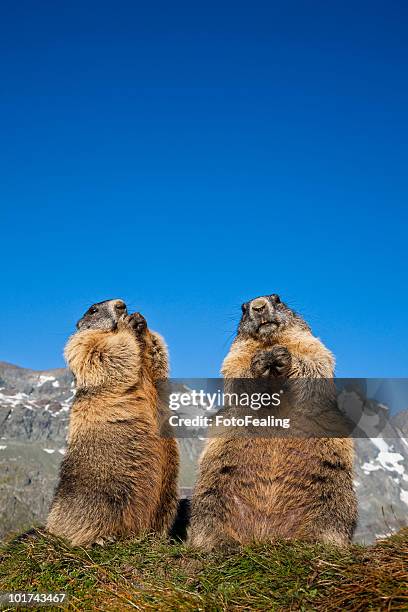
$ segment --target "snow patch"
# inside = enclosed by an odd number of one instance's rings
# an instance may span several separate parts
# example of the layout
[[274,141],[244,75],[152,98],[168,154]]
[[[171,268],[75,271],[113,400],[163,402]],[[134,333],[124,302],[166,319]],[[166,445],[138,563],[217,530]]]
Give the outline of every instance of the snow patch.
[[40,387],[47,382],[55,381],[56,380],[54,376],[40,375],[39,377],[39,381],[37,385],[39,387]]
[[375,534],[376,539],[384,539],[388,538],[393,535],[394,532],[390,531],[388,532],[379,534]]
[[0,401],[2,401],[7,404],[9,404],[13,406],[15,406],[21,403],[29,401],[28,399],[28,395],[24,393],[19,392],[14,395],[6,395],[2,393],[0,393]]
[[401,476],[403,476],[405,471],[404,466],[399,463],[405,459],[400,453],[392,452],[392,446],[389,446],[385,440],[380,438],[370,438],[371,442],[378,448],[380,452],[374,460],[368,464],[364,464],[366,470],[371,471],[382,468],[388,471],[392,471],[396,472]]
[[401,488],[400,493],[400,498],[404,503],[408,505],[408,491]]
[[52,449],[44,448],[43,451],[49,454],[52,454],[56,452],[55,449]]
[[381,467],[380,465],[374,465],[373,463],[369,462],[365,462],[361,467],[362,467],[362,469],[366,475],[370,473],[378,470],[382,468]]

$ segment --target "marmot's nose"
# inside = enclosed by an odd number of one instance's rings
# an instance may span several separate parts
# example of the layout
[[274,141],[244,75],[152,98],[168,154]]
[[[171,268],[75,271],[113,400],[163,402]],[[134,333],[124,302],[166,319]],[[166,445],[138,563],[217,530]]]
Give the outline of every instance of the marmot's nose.
[[126,309],[127,311],[126,305],[124,301],[120,299],[113,299],[115,300],[111,300],[110,302],[114,308],[118,311],[123,311],[124,314],[126,314]]
[[266,308],[267,302],[266,298],[261,297],[263,298],[257,298],[251,302],[251,309],[255,311],[260,313],[261,312]]

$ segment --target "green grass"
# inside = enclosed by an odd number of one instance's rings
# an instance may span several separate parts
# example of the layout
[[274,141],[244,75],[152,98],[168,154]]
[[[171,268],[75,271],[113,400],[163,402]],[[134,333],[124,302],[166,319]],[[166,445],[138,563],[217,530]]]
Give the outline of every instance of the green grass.
[[12,541],[0,549],[0,591],[22,590],[40,592],[65,591],[71,595],[69,610],[204,610],[214,612],[228,610],[305,610],[330,611],[347,610],[355,612],[362,610],[408,610],[408,528],[372,547],[354,546],[345,550],[319,545],[308,545],[298,542],[251,546],[233,554],[222,553],[206,555],[195,552],[182,545],[171,545],[150,535],[140,540],[89,549],[71,548],[62,541],[38,532],[37,537],[19,541]]

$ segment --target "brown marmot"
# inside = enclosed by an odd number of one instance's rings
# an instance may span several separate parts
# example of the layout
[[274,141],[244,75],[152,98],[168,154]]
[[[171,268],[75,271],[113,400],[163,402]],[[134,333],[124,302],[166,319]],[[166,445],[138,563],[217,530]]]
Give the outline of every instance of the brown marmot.
[[[224,434],[220,437],[209,439],[201,457],[199,474],[193,495],[189,542],[193,546],[207,551],[220,546],[278,539],[298,539],[346,545],[351,540],[357,517],[357,505],[353,485],[353,442],[350,438],[330,437],[255,437]],[[312,332],[304,320],[274,295],[256,298],[242,306],[242,316],[236,337],[222,367],[224,379],[283,377],[297,385],[305,378],[331,379],[334,374],[334,359],[332,354]]]
[[59,480],[47,522],[47,529],[53,534],[64,537],[73,545],[87,546],[121,537],[136,536],[146,531],[167,532],[173,521],[177,509],[179,456],[177,443],[173,437],[161,437],[161,424],[166,421],[166,409],[159,400],[156,382],[168,376],[168,363],[167,350],[163,340],[158,334],[149,330],[143,316],[137,313],[128,316],[123,300],[109,300],[92,306],[77,324],[78,330],[69,340],[65,349],[65,357],[75,377],[77,391],[70,417],[67,452],[61,465]]

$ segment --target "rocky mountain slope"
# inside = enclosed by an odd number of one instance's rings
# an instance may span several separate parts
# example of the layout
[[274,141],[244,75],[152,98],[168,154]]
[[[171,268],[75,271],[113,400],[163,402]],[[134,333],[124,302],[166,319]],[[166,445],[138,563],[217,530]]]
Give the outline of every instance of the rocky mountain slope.
[[[9,533],[44,521],[56,481],[58,467],[65,450],[65,440],[70,406],[74,396],[74,386],[70,374],[65,370],[34,371],[0,362],[0,539]],[[370,542],[376,537],[390,533],[408,524],[408,443],[402,436],[402,431],[407,435],[408,413],[400,413],[393,423],[388,424],[386,438],[370,438],[356,440],[356,488],[359,499],[360,518],[356,536],[357,541]],[[197,459],[203,441],[182,438],[180,442],[182,457],[181,485],[185,491],[193,485]]]

